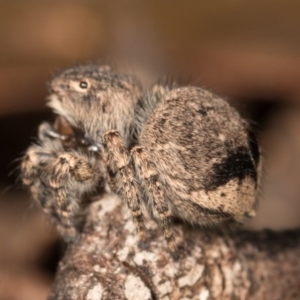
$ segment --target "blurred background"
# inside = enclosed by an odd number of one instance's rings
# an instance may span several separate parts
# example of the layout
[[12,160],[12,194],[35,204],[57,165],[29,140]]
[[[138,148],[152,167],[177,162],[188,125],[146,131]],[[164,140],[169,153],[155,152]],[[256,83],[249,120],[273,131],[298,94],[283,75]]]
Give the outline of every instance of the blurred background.
[[262,146],[267,165],[258,215],[248,226],[255,229],[266,228],[279,229],[296,227],[300,225],[300,109],[300,1],[224,1],[215,3],[203,1],[74,1],[0,1],[0,204],[0,300],[45,299],[50,289],[58,260],[64,251],[54,230],[36,207],[32,204],[28,193],[22,189],[18,177],[18,160],[36,135],[38,123],[51,117],[51,111],[44,106],[47,93],[46,83],[53,73],[61,68],[77,63],[96,60],[115,63],[120,69],[135,73],[146,86],[166,74],[174,74],[175,78],[185,78],[189,83],[203,86],[228,99],[253,123]]

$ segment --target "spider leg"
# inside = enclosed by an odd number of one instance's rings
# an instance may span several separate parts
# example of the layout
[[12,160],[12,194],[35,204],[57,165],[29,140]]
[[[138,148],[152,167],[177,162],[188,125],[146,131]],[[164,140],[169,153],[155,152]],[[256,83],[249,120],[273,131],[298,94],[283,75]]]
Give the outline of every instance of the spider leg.
[[34,199],[42,208],[44,212],[52,221],[56,226],[61,235],[68,241],[74,241],[78,240],[78,230],[76,225],[75,218],[81,204],[82,197],[85,193],[90,192],[97,187],[97,183],[101,180],[101,165],[97,159],[83,155],[79,152],[64,152],[60,141],[46,141],[40,145],[33,145],[27,151],[23,159],[21,166],[23,183],[28,186]]
[[49,180],[49,175],[45,169],[52,165],[56,158],[55,150],[52,143],[47,143],[43,146],[39,145],[34,145],[30,146],[23,158],[21,165],[22,179],[24,185],[29,187],[30,192],[33,199],[42,209],[45,214],[49,217],[51,222],[55,224],[60,234],[69,240],[73,239],[73,240],[77,239],[78,234],[74,225],[73,222],[66,218],[63,213],[58,211],[55,199],[55,190],[47,184]]
[[51,222],[55,225],[58,231],[63,238],[67,242],[74,242],[78,241],[79,237],[79,233],[77,228],[73,216],[74,210],[70,215],[67,211],[60,209],[57,205],[54,190],[48,186],[46,186],[42,181],[36,180],[33,185],[30,186],[30,190],[32,197],[41,207],[44,213],[49,217]]
[[120,187],[120,191],[123,197],[126,199],[127,205],[130,210],[132,214],[133,222],[134,222],[138,232],[141,240],[144,240],[146,235],[146,229],[144,220],[144,216],[141,208],[141,204],[137,188],[135,182],[134,174],[131,160],[130,156],[122,139],[118,131],[112,130],[104,134],[103,138],[106,155],[108,174],[119,173],[121,178],[122,183]]
[[171,212],[164,198],[164,195],[161,184],[158,179],[159,175],[156,170],[155,164],[151,160],[149,155],[146,149],[140,146],[135,146],[131,151],[136,171],[141,181],[146,183],[145,186],[149,199],[153,204],[154,211],[154,215],[160,222],[162,226],[164,235],[168,245],[169,249],[173,252],[175,252],[176,248],[174,233],[172,225],[172,219]]
[[74,152],[66,152],[59,155],[53,164],[47,172],[51,174],[49,180],[49,186],[54,189],[55,199],[58,207],[57,212],[61,220],[61,225],[69,231],[74,226],[74,216],[78,213],[80,205],[80,201],[84,193],[90,192],[96,188],[98,183],[102,177],[100,171],[97,167],[97,164],[93,165],[90,162],[87,157]]

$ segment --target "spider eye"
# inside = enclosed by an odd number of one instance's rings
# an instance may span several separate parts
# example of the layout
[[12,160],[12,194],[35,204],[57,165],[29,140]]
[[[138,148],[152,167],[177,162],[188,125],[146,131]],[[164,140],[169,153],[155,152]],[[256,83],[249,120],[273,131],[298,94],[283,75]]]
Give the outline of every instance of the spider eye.
[[85,89],[88,87],[88,83],[85,81],[81,81],[79,84],[80,88]]

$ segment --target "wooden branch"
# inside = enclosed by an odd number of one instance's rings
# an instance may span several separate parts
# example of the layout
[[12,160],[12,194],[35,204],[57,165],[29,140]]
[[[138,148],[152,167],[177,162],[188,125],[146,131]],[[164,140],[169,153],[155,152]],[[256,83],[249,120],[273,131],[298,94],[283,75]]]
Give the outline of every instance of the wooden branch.
[[130,216],[119,198],[115,195],[107,194],[97,201],[91,207],[81,240],[78,244],[69,246],[59,266],[52,292],[48,299],[53,300],[84,299],[88,300],[111,299],[145,300],[152,299],[166,300],[181,299],[203,300],[214,299],[285,299],[300,299],[300,230],[278,232],[262,231],[256,232],[242,231],[227,233],[188,227],[184,225],[176,225],[179,245],[177,260],[171,257],[162,234],[154,221],[147,222],[149,241],[141,248]]

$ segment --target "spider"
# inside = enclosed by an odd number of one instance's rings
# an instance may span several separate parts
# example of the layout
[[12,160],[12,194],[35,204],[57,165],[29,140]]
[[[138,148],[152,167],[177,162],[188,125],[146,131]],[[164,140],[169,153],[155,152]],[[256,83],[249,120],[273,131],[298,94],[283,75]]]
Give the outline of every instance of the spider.
[[75,240],[78,236],[78,230],[74,224],[74,216],[79,213],[80,202],[83,196],[106,184],[113,191],[121,195],[131,212],[133,220],[141,239],[145,239],[146,234],[145,217],[147,210],[159,222],[170,250],[175,252],[176,244],[172,223],[175,217],[191,224],[205,226],[225,224],[229,222],[240,223],[255,214],[258,182],[259,148],[249,125],[227,101],[202,88],[190,86],[178,86],[174,83],[158,83],[143,91],[139,81],[133,75],[121,73],[108,66],[93,64],[87,64],[72,67],[64,70],[53,78],[49,84],[50,95],[48,104],[74,132],[80,132],[82,136],[74,134],[71,147],[64,146],[67,138],[48,126],[40,129],[40,145],[31,146],[24,157],[22,166],[23,182],[29,186],[34,197],[42,206],[47,214],[51,214],[55,217],[61,231],[68,240]]

